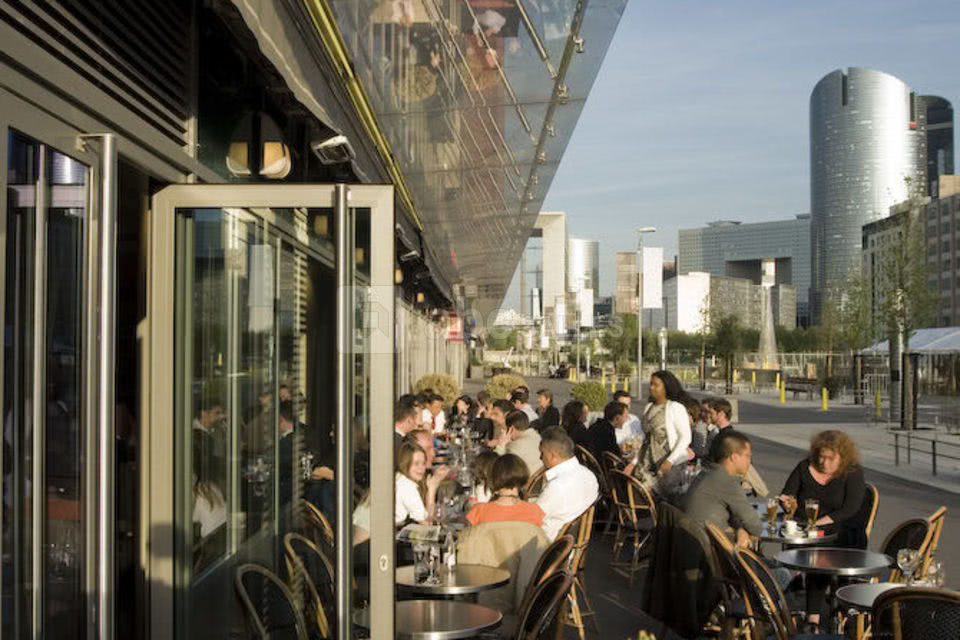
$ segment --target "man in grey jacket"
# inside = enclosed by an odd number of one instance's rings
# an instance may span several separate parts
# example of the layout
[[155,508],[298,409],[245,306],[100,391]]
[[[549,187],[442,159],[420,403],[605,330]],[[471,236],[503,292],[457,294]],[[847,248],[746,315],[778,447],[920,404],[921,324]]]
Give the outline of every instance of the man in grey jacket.
[[751,449],[749,437],[728,427],[718,434],[712,448],[714,454],[713,465],[699,477],[686,496],[686,514],[689,518],[704,523],[708,521],[723,529],[732,528],[735,532],[738,546],[749,546],[751,535],[759,536],[763,530],[759,513],[750,505],[741,487],[742,476],[747,473],[751,463]]

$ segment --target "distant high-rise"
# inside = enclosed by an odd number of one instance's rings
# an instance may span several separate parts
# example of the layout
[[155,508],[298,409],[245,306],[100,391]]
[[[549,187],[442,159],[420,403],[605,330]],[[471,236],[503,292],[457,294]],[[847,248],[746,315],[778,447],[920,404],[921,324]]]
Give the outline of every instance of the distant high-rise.
[[939,176],[954,174],[954,120],[952,104],[947,100],[938,96],[921,96],[926,112],[927,140],[927,188],[928,195],[936,195],[934,191]]
[[599,283],[599,245],[598,241],[579,238],[569,238],[567,245],[567,284],[568,290],[573,291],[581,289],[592,289],[595,295],[598,295]]
[[896,77],[879,71],[852,67],[845,73],[838,69],[822,78],[813,89],[810,100],[811,186],[811,282],[810,301],[814,319],[818,319],[828,284],[845,281],[854,269],[860,266],[863,225],[887,215],[890,206],[908,198],[907,178],[927,189],[927,109],[923,100],[907,85]]

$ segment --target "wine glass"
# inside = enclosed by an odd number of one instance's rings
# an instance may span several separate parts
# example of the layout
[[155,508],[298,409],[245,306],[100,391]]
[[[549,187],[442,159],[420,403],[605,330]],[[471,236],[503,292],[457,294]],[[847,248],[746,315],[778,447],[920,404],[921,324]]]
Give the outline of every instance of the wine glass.
[[819,501],[814,499],[806,499],[804,502],[805,512],[808,530],[815,528],[819,509]]
[[779,501],[775,498],[771,498],[766,500],[766,513],[768,525],[771,527],[775,524],[778,509],[779,505]]
[[943,587],[945,580],[945,576],[942,563],[938,561],[932,561],[928,567],[926,579],[930,585],[939,588]]
[[914,549],[904,548],[897,551],[897,564],[904,576],[906,584],[910,584],[912,574],[916,568],[920,558],[919,550]]

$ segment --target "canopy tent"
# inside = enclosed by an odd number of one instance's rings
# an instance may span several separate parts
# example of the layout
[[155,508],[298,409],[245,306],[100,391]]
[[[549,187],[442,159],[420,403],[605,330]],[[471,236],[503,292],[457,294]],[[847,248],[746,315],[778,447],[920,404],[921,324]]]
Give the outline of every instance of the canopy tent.
[[[909,339],[909,348],[910,352],[926,355],[940,355],[960,353],[960,327],[941,327],[935,328],[918,329]],[[885,340],[876,343],[869,347],[860,352],[865,355],[886,355],[889,351],[889,341]]]

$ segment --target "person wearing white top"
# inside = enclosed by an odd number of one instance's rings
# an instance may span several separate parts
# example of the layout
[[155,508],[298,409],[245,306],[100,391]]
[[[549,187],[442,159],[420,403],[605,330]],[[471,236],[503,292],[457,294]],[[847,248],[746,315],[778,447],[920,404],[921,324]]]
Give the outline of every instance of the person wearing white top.
[[[683,401],[687,396],[678,379],[668,371],[657,371],[650,376],[650,399],[643,412],[643,425],[645,436],[645,442],[640,452],[638,464],[646,471],[658,474],[661,478],[660,484],[662,488],[675,484],[675,474],[664,483],[664,478],[677,464],[677,469],[688,460],[687,450],[692,439],[689,417]],[[635,465],[631,463],[624,469],[625,473],[632,474]]]
[[564,525],[574,520],[595,503],[598,497],[598,482],[596,476],[588,469],[580,465],[574,454],[574,443],[561,427],[551,427],[543,432],[540,447],[542,462],[547,469],[545,474],[546,483],[540,495],[532,501],[545,512],[542,528],[545,534],[550,540],[554,540]]
[[424,427],[429,430],[435,435],[444,432],[445,428],[445,414],[443,410],[443,397],[437,394],[429,396],[427,407],[424,408],[422,416],[422,423]]
[[[634,413],[628,413],[627,419],[623,426],[615,431],[616,439],[618,445],[622,445],[625,441],[633,439],[643,439],[643,432],[640,419]],[[613,400],[621,402],[629,408],[631,408],[632,398],[628,392],[620,390],[613,393]]]
[[[443,466],[437,468],[428,477],[426,466],[426,456],[421,446],[405,441],[401,446],[397,458],[397,472],[395,478],[395,524],[400,525],[409,519],[419,523],[424,523],[434,519],[436,512],[436,490],[448,474],[448,469]],[[421,481],[425,486],[425,492],[421,492],[420,486]]]

